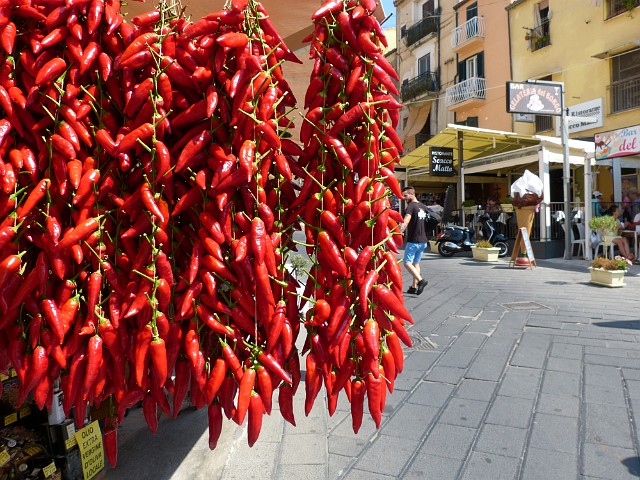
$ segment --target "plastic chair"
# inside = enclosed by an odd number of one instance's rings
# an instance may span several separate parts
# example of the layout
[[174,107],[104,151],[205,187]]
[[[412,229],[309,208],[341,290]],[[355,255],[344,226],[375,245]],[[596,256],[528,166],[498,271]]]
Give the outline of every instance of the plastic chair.
[[[586,244],[586,240],[584,237],[584,225],[580,224],[575,224],[578,228],[578,232],[581,238],[575,239],[573,228],[571,231],[571,239],[570,244],[571,242],[572,254],[575,245],[578,245],[578,251],[577,255],[580,255],[582,253],[583,258]],[[566,236],[565,226],[564,223],[561,223],[561,227]]]
[[580,238],[576,239],[572,236],[571,244],[573,250],[573,245],[578,245],[578,251],[577,256],[582,252],[582,256],[584,257],[584,253],[586,248],[585,225],[581,223],[576,223],[575,225],[578,231],[579,237]]

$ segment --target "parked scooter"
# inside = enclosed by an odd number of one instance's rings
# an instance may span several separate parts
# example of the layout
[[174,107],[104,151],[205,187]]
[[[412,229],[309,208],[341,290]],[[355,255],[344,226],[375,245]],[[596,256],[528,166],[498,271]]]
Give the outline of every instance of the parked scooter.
[[436,242],[439,254],[444,257],[450,257],[457,253],[465,251],[471,251],[471,247],[475,246],[474,233],[472,229],[455,225],[444,226],[443,231],[436,238],[435,242]]
[[485,213],[479,217],[478,220],[482,225],[482,232],[483,238],[490,242],[495,248],[500,248],[499,257],[507,256],[509,248],[506,237],[502,234],[498,232],[496,227],[489,214]]
[[[475,245],[474,232],[471,228],[454,225],[445,226],[442,233],[435,240],[438,247],[438,253],[444,257],[450,257],[459,252],[470,251]],[[493,222],[488,214],[483,214],[478,219],[482,225],[482,233],[484,238],[498,248],[500,248],[499,257],[507,256],[509,247],[505,236],[497,231]]]

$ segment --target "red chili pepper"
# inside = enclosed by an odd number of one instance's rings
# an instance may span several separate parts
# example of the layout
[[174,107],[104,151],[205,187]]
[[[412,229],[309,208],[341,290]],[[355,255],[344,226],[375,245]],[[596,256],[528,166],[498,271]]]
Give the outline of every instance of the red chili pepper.
[[222,429],[222,407],[220,403],[210,403],[208,407],[208,416],[209,438],[209,447],[212,451],[216,448]]
[[135,356],[134,360],[135,370],[135,381],[138,386],[142,386],[144,383],[144,378],[146,375],[150,357],[149,349],[153,334],[151,326],[147,324],[138,330],[135,339]]
[[339,248],[337,246],[326,231],[321,231],[318,235],[318,242],[320,250],[323,256],[328,263],[329,267],[340,275],[345,277],[347,274],[347,268],[345,263],[341,256]]
[[251,396],[255,384],[256,376],[256,371],[252,368],[247,368],[244,372],[240,380],[238,398],[235,420],[240,426],[243,423],[248,410]]
[[404,356],[401,344],[396,333],[394,332],[387,332],[386,337],[385,335],[386,344],[393,357],[394,363],[397,371],[402,372],[404,364]]
[[283,418],[291,424],[291,425],[296,426],[293,407],[293,395],[294,391],[292,387],[288,385],[284,384],[279,387],[279,394],[278,401],[280,412]]
[[111,418],[111,425],[105,428],[103,436],[104,447],[106,456],[111,468],[115,468],[117,464],[118,447],[117,446],[117,433],[118,429],[116,420]]
[[167,364],[167,353],[164,339],[158,337],[154,337],[150,344],[150,350],[153,369],[153,376],[155,379],[158,387],[163,387],[167,378],[168,373]]
[[351,381],[351,411],[353,432],[357,434],[362,424],[363,416],[363,410],[365,391],[365,384],[358,378]]
[[103,361],[102,346],[103,342],[100,336],[94,334],[89,340],[87,348],[87,363],[83,386],[83,398],[85,401],[98,375],[100,369]]
[[368,402],[369,412],[374,421],[377,429],[379,428],[382,420],[382,410],[381,412],[382,402],[381,398],[384,392],[384,386],[381,378],[376,378],[373,374],[369,374],[366,379],[366,387]]
[[177,418],[179,412],[186,397],[190,383],[191,369],[188,361],[184,359],[180,359],[176,362],[175,371],[175,380],[173,398],[173,419]]
[[258,438],[261,430],[264,408],[262,400],[260,396],[254,392],[252,392],[250,400],[248,426],[248,444],[250,448],[254,445]]
[[157,404],[151,393],[147,393],[143,400],[143,414],[146,421],[151,431],[154,436],[157,431],[158,425],[157,408]]

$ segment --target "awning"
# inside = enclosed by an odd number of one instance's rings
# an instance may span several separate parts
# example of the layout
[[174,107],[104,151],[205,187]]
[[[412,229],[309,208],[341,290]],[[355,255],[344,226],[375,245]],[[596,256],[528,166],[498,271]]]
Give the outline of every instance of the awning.
[[428,118],[431,109],[432,101],[429,102],[410,110],[406,126],[404,129],[404,140],[406,140],[420,132],[423,128]]
[[403,157],[401,164],[408,167],[429,166],[429,146],[448,147],[454,149],[454,158],[457,164],[458,153],[457,151],[458,145],[457,136],[459,131],[463,133],[463,160],[467,161],[479,157],[489,156],[511,151],[539,144],[541,139],[527,135],[456,125],[449,125],[445,129],[433,137],[422,146]]

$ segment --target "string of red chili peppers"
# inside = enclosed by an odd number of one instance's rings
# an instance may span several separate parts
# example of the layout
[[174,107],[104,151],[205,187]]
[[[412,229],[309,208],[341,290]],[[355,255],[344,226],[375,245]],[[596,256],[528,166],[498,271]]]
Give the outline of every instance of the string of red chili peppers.
[[311,39],[310,56],[315,61],[310,84],[305,97],[307,111],[300,135],[305,148],[299,161],[307,173],[299,198],[310,199],[304,208],[306,243],[316,260],[312,282],[308,282],[304,297],[314,298],[305,324],[308,330],[305,411],[308,415],[323,382],[327,391],[329,414],[335,411],[339,392],[344,389],[351,403],[353,427],[356,434],[361,425],[365,395],[371,416],[379,428],[385,403],[385,386],[392,392],[394,378],[402,369],[403,357],[398,337],[410,346],[411,341],[402,325],[412,318],[403,306],[401,271],[394,255],[401,241],[398,232],[399,214],[390,208],[389,194],[401,195],[393,170],[402,144],[395,133],[398,104],[390,94],[397,94],[392,78],[397,76],[382,54],[380,45],[386,44],[382,30],[374,15],[375,1],[353,1],[326,1],[313,15],[315,26]]

